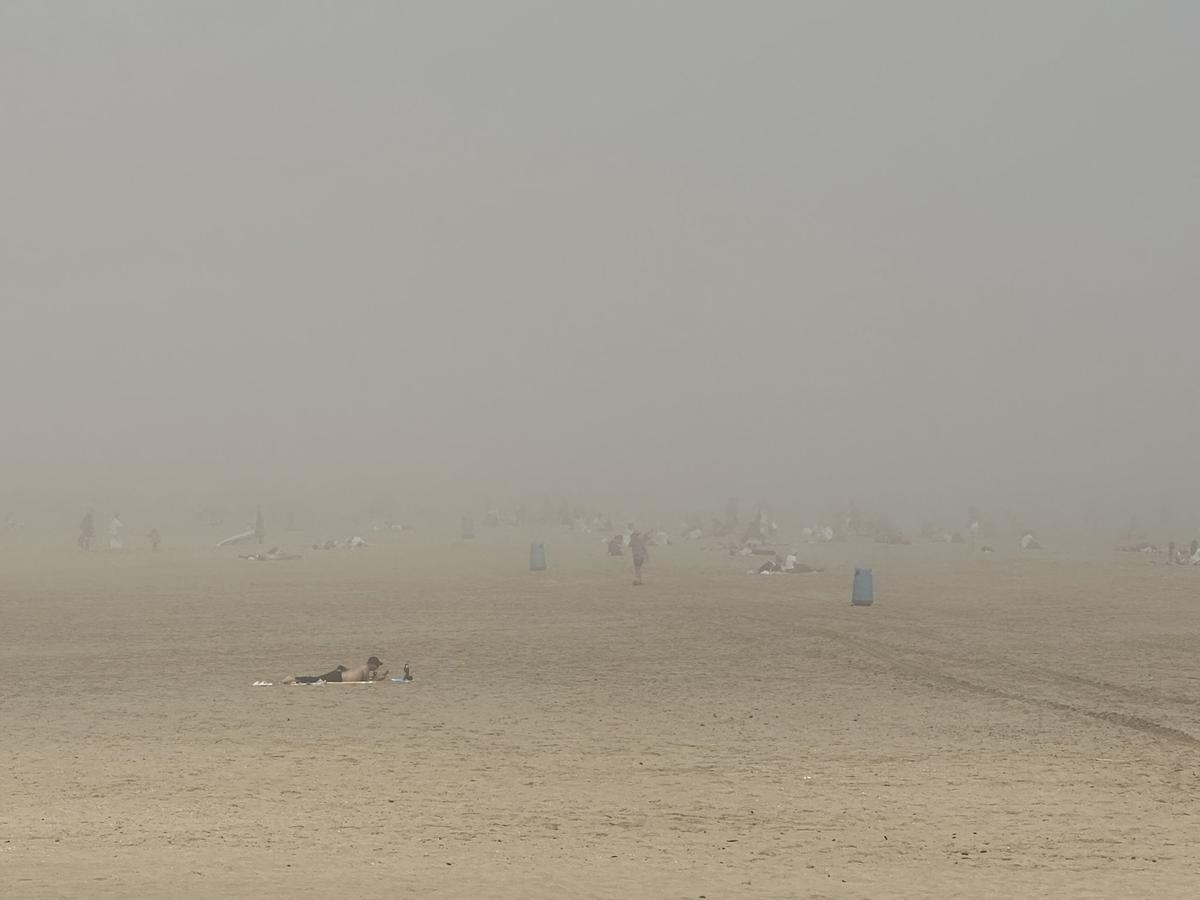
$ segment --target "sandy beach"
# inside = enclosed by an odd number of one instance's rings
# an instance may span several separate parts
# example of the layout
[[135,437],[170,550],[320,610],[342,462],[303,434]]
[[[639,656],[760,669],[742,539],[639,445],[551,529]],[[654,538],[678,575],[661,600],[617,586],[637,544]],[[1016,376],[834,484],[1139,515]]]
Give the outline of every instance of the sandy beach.
[[[812,576],[747,576],[748,561],[689,545],[654,549],[645,587],[631,588],[627,560],[608,560],[599,542],[571,535],[548,539],[549,572],[527,572],[528,535],[494,533],[476,542],[410,536],[361,551],[311,552],[294,562],[250,563],[210,548],[84,553],[10,546],[1,551],[0,650],[8,680],[2,699],[3,807],[0,823],[0,889],[14,897],[639,897],[1190,896],[1200,862],[1198,821],[1200,570],[1170,567],[1138,554],[1004,554],[980,559],[959,546],[832,545],[805,549],[801,559],[829,569]],[[414,683],[283,688],[283,677],[358,662],[377,652],[394,671],[410,661]],[[877,604],[855,609],[847,602],[854,563],[874,566]]]
[[[1189,898],[1200,896],[1200,440],[1197,165],[1200,2],[945,3],[163,2],[0,2],[0,113],[4,182],[0,224],[0,900],[392,900],[759,900],[763,898]],[[288,685],[294,677],[376,670],[372,657],[412,681]],[[873,570],[874,605],[851,605],[857,569]],[[794,549],[807,574],[755,571]],[[549,566],[529,571],[538,542]]]

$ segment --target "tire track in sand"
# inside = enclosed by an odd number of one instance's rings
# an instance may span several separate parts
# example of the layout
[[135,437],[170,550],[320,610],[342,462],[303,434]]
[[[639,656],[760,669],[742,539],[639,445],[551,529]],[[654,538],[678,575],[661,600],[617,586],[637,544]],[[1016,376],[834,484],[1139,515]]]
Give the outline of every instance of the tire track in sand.
[[[925,680],[986,696],[1032,705],[1089,718],[1157,737],[1200,748],[1200,739],[1188,732],[1144,716],[1111,708],[1112,696],[1105,697],[1108,708],[1095,708],[1079,704],[1082,698],[1074,698],[1075,702],[1000,687],[950,674],[928,663],[918,664],[902,657],[893,646],[879,640],[848,635],[831,628],[820,626],[805,626],[805,631],[837,641],[878,659],[893,668]],[[1043,680],[1060,689],[1072,683],[1089,685],[1093,691],[1103,694],[1115,692],[1106,683],[1068,676],[1058,678],[1041,675]],[[1013,674],[1026,679],[1038,680],[1038,674],[1010,665],[1005,667]],[[924,658],[930,661],[934,656],[925,651]],[[1181,702],[1164,697],[1166,702]],[[1133,692],[1118,688],[1121,693]]]
[[[833,627],[792,621],[785,623],[766,617],[740,613],[736,617],[765,624],[775,629],[789,626],[842,644],[874,658],[895,670],[917,679],[981,695],[1042,708],[1090,719],[1200,749],[1200,738],[1184,730],[1143,715],[1121,710],[1119,697],[1135,700],[1153,700],[1163,704],[1194,707],[1197,701],[1189,697],[1155,692],[1144,688],[1133,688],[1041,667],[1021,667],[999,657],[973,656],[982,665],[998,670],[1010,685],[1015,681],[1033,682],[1024,687],[1005,687],[952,674],[938,667],[934,661],[951,662],[952,658],[925,648],[897,646],[878,639],[852,635]],[[1036,686],[1046,686],[1054,697],[1036,693]],[[1078,695],[1079,690],[1099,696],[1093,700]],[[918,654],[920,661],[907,658]]]

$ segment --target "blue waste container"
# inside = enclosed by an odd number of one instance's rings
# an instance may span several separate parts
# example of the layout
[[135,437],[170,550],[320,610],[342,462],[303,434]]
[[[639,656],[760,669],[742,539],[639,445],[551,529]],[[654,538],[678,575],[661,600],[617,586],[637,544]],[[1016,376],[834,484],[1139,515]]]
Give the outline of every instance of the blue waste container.
[[859,606],[870,606],[873,602],[873,577],[872,570],[868,568],[855,568],[852,593],[852,605]]
[[535,572],[547,570],[544,544],[540,543],[532,543],[530,549],[530,571]]

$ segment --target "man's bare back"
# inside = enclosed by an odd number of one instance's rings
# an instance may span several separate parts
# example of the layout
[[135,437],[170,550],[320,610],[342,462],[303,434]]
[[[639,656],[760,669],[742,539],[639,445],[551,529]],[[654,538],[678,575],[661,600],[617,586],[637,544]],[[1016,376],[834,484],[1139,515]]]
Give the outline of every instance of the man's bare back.
[[342,672],[342,682],[364,682],[382,680],[386,678],[389,670],[385,669],[380,670],[381,662],[373,656],[374,664],[370,661],[358,667]]
[[345,683],[357,683],[378,681],[385,679],[388,675],[389,670],[382,668],[382,663],[378,657],[372,656],[361,666],[351,669],[339,665],[335,670],[320,676],[293,676],[284,680],[284,684],[297,683],[309,684],[322,682]]

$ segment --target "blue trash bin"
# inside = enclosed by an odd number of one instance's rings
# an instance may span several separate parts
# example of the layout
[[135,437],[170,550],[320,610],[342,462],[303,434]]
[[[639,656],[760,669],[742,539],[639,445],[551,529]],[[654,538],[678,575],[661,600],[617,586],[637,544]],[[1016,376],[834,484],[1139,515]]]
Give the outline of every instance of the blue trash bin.
[[873,577],[872,570],[868,568],[855,568],[852,593],[852,605],[859,606],[870,606],[873,602]]
[[532,543],[530,549],[530,571],[533,572],[543,571],[547,569],[544,544],[540,543]]

